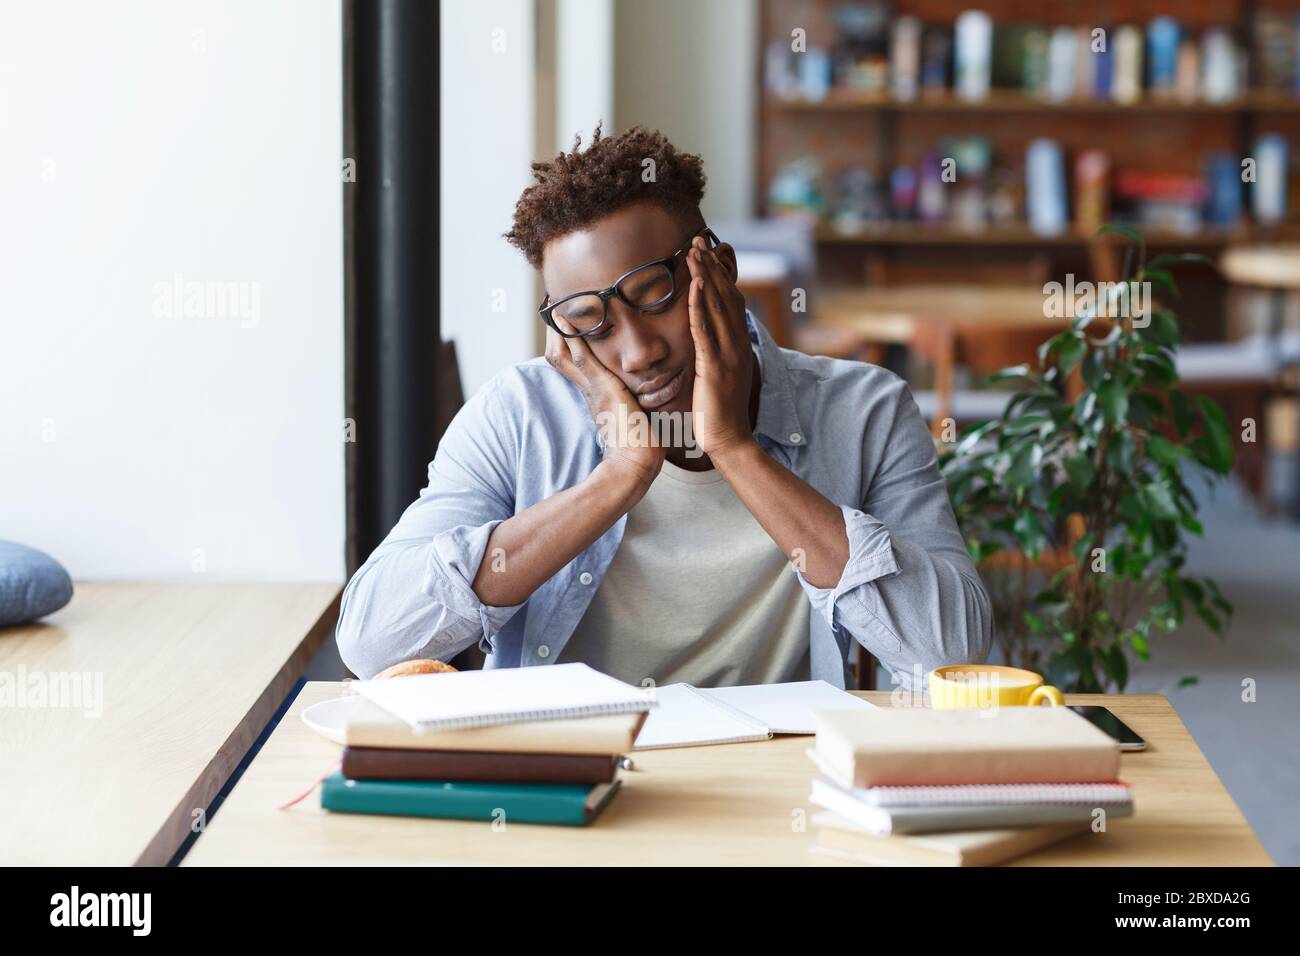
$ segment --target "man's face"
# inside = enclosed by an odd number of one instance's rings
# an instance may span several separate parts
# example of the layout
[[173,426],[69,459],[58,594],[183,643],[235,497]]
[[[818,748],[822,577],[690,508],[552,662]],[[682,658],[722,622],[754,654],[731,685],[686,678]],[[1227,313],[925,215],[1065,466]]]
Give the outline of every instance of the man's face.
[[[642,314],[613,296],[608,303],[608,328],[586,339],[596,357],[626,384],[645,410],[686,412],[690,409],[694,374],[694,345],[689,326],[687,294],[691,277],[684,256],[676,266],[676,297],[665,310]],[[548,242],[543,251],[542,279],[552,303],[575,292],[604,290],[623,274],[648,262],[666,257],[681,249],[704,223],[702,219],[692,223],[652,204],[639,204],[614,212],[593,224]]]

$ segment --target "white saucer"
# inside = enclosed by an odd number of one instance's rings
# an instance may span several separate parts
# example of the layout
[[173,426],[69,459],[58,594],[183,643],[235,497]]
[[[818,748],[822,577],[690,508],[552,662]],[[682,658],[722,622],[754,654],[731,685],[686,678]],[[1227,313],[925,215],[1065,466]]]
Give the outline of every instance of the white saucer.
[[320,735],[340,745],[345,743],[346,725],[355,708],[365,698],[355,695],[322,701],[313,705],[302,712],[301,717],[305,724]]

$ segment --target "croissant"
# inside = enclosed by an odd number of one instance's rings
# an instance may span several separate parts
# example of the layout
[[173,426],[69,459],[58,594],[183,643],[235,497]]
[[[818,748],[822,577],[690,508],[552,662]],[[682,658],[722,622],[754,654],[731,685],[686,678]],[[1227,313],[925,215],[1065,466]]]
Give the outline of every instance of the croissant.
[[399,663],[386,668],[375,675],[375,679],[381,679],[431,673],[446,673],[457,672],[456,668],[439,660],[419,659]]

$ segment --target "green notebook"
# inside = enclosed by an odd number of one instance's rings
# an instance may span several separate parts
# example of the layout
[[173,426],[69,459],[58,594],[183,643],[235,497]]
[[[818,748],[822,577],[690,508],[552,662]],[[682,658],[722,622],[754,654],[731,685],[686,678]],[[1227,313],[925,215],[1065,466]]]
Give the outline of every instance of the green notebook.
[[337,772],[324,780],[321,796],[321,807],[335,812],[480,820],[582,826],[595,818],[615,793],[621,781],[598,785],[401,780],[352,780]]

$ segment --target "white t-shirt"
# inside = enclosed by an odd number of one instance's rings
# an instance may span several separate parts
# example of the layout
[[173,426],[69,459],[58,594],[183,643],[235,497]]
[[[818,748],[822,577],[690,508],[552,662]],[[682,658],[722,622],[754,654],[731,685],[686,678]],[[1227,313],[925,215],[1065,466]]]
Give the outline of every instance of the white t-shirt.
[[809,602],[788,560],[717,471],[691,472],[666,462],[647,493],[628,513],[623,539],[585,615],[560,654],[560,662],[579,661],[635,685],[651,679],[657,686],[682,681],[704,687],[805,680],[809,677]]

